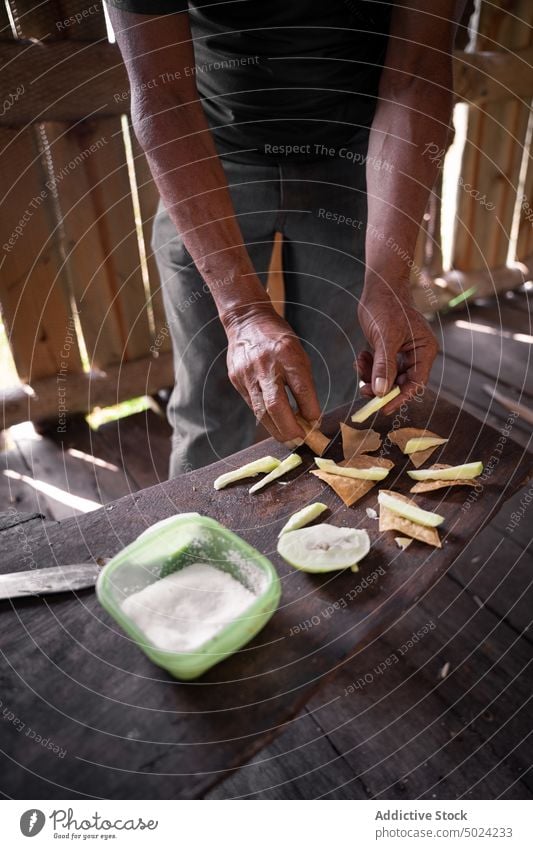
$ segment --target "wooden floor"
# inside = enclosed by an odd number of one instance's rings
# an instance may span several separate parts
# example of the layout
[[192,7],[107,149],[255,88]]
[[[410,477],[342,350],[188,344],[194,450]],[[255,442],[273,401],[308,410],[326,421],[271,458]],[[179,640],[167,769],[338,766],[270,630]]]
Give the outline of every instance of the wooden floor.
[[[285,731],[250,763],[218,785],[209,795],[213,798],[514,798],[533,797],[532,646],[531,622],[533,562],[530,504],[533,500],[533,485],[516,496],[462,554],[444,579],[381,638],[344,665]],[[30,426],[19,426],[6,434],[0,479],[0,511],[15,503],[19,511],[38,512],[57,521],[165,479],[169,452],[169,429],[164,419],[151,410],[91,431],[82,418],[70,422],[67,435],[37,435]],[[432,378],[432,387],[500,430],[510,429],[510,436],[526,448],[532,427],[490,398],[483,386],[495,389],[533,410],[533,379],[528,371],[532,337],[531,304],[526,291],[443,317],[435,325],[442,347]]]

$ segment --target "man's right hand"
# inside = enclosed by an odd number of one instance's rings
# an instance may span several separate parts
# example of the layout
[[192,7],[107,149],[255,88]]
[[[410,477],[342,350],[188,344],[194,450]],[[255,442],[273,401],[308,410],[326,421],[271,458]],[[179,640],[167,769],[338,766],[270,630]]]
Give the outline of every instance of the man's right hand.
[[271,306],[266,304],[252,307],[245,314],[235,317],[225,317],[224,324],[228,339],[227,363],[230,380],[250,407],[256,417],[279,442],[294,443],[286,447],[295,447],[295,439],[300,445],[305,435],[296,420],[287,395],[286,387],[290,388],[302,417],[312,424],[322,416],[313,380],[310,361],[298,338],[286,321],[277,314]]

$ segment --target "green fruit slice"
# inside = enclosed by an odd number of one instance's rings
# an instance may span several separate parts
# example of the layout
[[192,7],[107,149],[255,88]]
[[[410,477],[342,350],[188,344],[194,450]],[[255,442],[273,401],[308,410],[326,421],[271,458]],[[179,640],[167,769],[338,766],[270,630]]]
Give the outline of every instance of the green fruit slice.
[[270,472],[275,469],[280,465],[280,460],[270,456],[266,456],[258,459],[230,472],[224,473],[215,480],[213,485],[215,490],[219,490],[230,484],[245,478],[257,476],[258,474]]
[[448,439],[433,437],[416,437],[408,440],[404,449],[404,453],[408,454],[420,452],[446,443]]
[[386,478],[389,473],[390,469],[381,467],[374,467],[363,469],[358,469],[350,467],[341,466],[331,460],[315,457],[315,463],[319,469],[341,476],[363,480],[369,480],[380,481]]
[[375,397],[368,402],[353,415],[352,415],[351,420],[356,423],[362,423],[368,418],[400,394],[400,387],[396,386],[386,395],[382,397]]
[[418,481],[433,480],[439,481],[442,480],[467,480],[472,479],[480,475],[483,470],[483,463],[478,461],[450,467],[445,469],[429,469],[412,471],[408,471],[408,475],[413,479]]
[[258,491],[278,478],[292,470],[302,463],[302,458],[297,454],[291,454],[277,465],[277,467],[263,478],[262,480],[255,484],[249,489],[249,493],[252,494]]
[[322,573],[351,567],[353,571],[357,571],[357,564],[368,552],[370,548],[370,542],[367,532],[363,530],[350,528],[341,528],[324,523],[318,525],[293,531],[282,535],[279,540],[277,548],[278,552],[289,564],[302,571],[314,573]]
[[412,505],[382,491],[378,493],[378,502],[382,505],[398,515],[420,525],[428,527],[437,527],[444,522],[444,517],[437,514]]
[[327,505],[319,502],[316,502],[305,507],[291,515],[287,522],[280,531],[279,536],[285,533],[299,529],[308,524],[316,518],[327,509]]

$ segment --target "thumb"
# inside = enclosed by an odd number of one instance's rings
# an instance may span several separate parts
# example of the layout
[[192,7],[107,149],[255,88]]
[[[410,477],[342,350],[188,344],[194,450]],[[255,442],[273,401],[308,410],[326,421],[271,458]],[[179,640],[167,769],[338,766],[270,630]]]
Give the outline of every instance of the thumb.
[[372,372],[372,390],[376,396],[382,396],[386,394],[391,390],[397,375],[397,371],[396,350],[387,347],[384,341],[380,340],[379,344],[375,348]]

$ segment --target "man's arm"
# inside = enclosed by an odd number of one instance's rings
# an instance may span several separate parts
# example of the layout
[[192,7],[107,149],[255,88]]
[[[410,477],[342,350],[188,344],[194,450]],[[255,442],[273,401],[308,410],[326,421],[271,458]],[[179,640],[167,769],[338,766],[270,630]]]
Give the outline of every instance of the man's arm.
[[368,385],[365,394],[385,395],[396,381],[402,388],[402,393],[384,409],[390,413],[426,383],[437,349],[433,334],[423,318],[411,305],[409,290],[409,260],[413,259],[419,229],[438,170],[438,164],[423,153],[427,144],[434,143],[442,150],[446,145],[453,102],[452,51],[457,23],[464,5],[463,0],[437,0],[430,4],[422,0],[397,0],[392,15],[390,37],[379,89],[379,101],[370,135],[367,170],[368,214],[365,285],[359,310],[360,323],[374,351],[360,354],[356,363],[361,377]]
[[188,12],[154,16],[129,13],[109,6],[110,17],[127,69],[131,87],[131,108],[134,130],[146,156],[163,201],[199,271],[209,287],[228,337],[228,368],[230,379],[260,420],[278,440],[285,442],[304,437],[289,404],[285,387],[290,388],[303,417],[310,421],[318,420],[320,411],[314,387],[309,360],[296,336],[287,323],[277,315],[251,263],[235,214],[225,177],[191,71],[195,64]]

